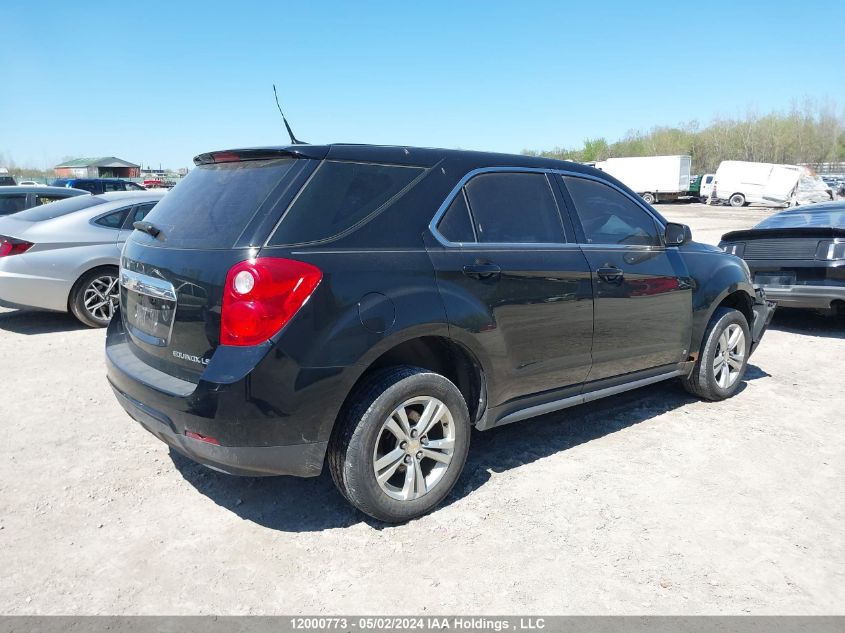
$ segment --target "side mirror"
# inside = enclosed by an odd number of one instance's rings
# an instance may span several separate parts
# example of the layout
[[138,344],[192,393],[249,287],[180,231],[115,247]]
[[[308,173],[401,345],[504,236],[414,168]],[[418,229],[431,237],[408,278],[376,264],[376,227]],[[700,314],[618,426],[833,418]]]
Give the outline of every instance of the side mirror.
[[692,235],[690,227],[684,224],[674,223],[670,222],[666,224],[664,235],[664,239],[666,246],[680,246],[689,242],[692,241]]

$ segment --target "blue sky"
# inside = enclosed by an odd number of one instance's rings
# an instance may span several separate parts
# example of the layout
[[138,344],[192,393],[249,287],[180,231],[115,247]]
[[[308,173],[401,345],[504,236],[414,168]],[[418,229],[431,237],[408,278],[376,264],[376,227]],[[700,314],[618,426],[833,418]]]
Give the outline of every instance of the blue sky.
[[509,152],[578,145],[587,137],[619,138],[629,130],[667,124],[785,108],[806,97],[845,101],[842,66],[845,50],[840,15],[826,2],[575,2],[228,2],[123,3],[4,0],[0,22],[0,58],[4,79],[0,93],[0,153],[20,164],[46,167],[67,156],[113,155],[135,162],[173,167],[188,166],[194,154],[214,149],[286,143],[287,139],[272,98],[271,83],[277,83],[284,109],[298,137],[309,142],[358,142],[452,147]]

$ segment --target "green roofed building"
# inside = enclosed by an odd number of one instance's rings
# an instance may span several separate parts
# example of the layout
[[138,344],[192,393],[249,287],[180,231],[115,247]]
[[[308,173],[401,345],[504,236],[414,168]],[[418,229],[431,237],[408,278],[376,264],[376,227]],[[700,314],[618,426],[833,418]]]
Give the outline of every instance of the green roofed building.
[[140,166],[115,157],[100,157],[98,158],[79,158],[66,161],[54,167],[54,174],[59,178],[140,178]]

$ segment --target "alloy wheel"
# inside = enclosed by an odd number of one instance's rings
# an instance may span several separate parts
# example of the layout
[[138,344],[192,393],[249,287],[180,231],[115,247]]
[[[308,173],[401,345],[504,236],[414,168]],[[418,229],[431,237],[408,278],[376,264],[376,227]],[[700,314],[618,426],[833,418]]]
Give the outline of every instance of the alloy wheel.
[[453,456],[455,444],[455,425],[450,411],[442,401],[433,397],[423,396],[409,399],[396,408],[384,422],[378,434],[373,455],[373,470],[379,487],[391,498],[404,501],[416,499],[426,494],[436,487],[446,473]]
[[103,275],[94,279],[85,290],[83,297],[83,302],[86,312],[94,319],[101,321],[108,321],[112,318],[119,301],[119,291],[118,278],[111,275]]
[[726,389],[732,386],[738,379],[742,370],[746,352],[745,335],[741,326],[733,322],[723,331],[718,340],[713,363],[714,377],[720,388]]

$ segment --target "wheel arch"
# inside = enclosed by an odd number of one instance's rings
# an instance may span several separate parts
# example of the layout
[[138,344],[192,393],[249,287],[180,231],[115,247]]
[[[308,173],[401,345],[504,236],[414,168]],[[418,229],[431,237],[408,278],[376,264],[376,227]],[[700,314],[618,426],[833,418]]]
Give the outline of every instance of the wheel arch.
[[[375,372],[387,367],[405,365],[417,366],[442,375],[454,383],[464,397],[473,423],[483,414],[486,408],[487,397],[485,372],[481,363],[467,347],[448,337],[441,334],[424,334],[424,335],[395,339],[393,344],[385,348],[380,348],[376,354],[358,366],[360,370],[355,377],[339,410],[338,415],[344,410],[347,403],[355,394],[359,385]],[[337,415],[331,426],[336,426]]]
[[71,285],[65,302],[67,307],[67,311],[71,312],[71,303],[79,285],[84,277],[95,270],[111,268],[119,271],[119,264],[115,262],[99,260],[88,262],[82,267],[78,269],[75,274],[75,279]]
[[749,327],[752,327],[754,316],[753,307],[754,303],[753,288],[748,282],[744,284],[733,284],[717,295],[714,301],[708,305],[704,313],[696,321],[693,332],[694,338],[691,345],[691,352],[697,355],[700,351],[706,329],[717,309],[724,307],[738,309],[745,317]]
[[750,328],[754,318],[753,308],[754,300],[745,290],[738,289],[727,294],[713,309],[710,316],[720,307],[734,308],[741,312],[745,317]]

